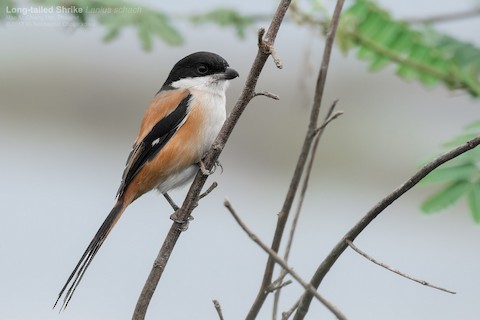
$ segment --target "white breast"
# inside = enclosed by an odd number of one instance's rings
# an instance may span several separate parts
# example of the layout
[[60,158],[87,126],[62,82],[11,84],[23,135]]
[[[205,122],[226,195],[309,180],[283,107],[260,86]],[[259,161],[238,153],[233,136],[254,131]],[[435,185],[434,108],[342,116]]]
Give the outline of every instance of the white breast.
[[195,105],[199,105],[203,108],[202,113],[205,117],[205,124],[203,127],[203,132],[199,132],[203,139],[201,145],[199,146],[202,150],[202,155],[209,149],[219,132],[226,118],[226,111],[225,107],[226,101],[225,93],[229,83],[227,80],[220,80],[214,76],[208,76],[182,79],[172,83],[172,86],[176,88],[183,88],[188,89],[193,96],[192,100],[196,102]]
[[202,112],[204,116],[204,125],[202,129],[203,132],[199,132],[203,139],[201,149],[202,147],[202,154],[208,151],[208,150],[214,141],[220,130],[226,118],[226,111],[225,107],[226,101],[224,92],[221,94],[206,93],[201,91],[191,90],[194,98],[202,108]]
[[[185,79],[172,83],[172,86],[179,88],[188,88],[192,96],[192,107],[196,108],[200,107],[204,123],[198,134],[200,139],[196,140],[195,145],[198,149],[198,153],[201,158],[210,148],[218,134],[226,118],[226,108],[225,110],[226,101],[225,92],[228,86],[228,81],[223,80],[219,81],[214,81],[208,77],[201,77]],[[179,187],[190,181],[195,175],[199,167],[195,164],[187,168],[170,176],[167,180],[160,182],[156,189],[163,193],[171,189]]]

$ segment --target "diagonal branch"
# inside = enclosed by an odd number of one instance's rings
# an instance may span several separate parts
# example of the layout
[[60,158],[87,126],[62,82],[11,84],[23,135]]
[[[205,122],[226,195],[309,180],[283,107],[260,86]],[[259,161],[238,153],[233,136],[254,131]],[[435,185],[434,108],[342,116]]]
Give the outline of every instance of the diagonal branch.
[[[330,269],[348,246],[347,240],[353,241],[377,216],[391,204],[405,193],[412,188],[422,179],[436,168],[448,161],[476,147],[480,144],[480,136],[479,136],[438,157],[423,167],[409,179],[379,202],[354,226],[349,230],[335,246],[326,258],[322,261],[309,283],[317,289]],[[311,293],[306,291],[301,300],[299,306],[295,315],[294,320],[299,320],[304,319],[313,297]]]
[[[274,252],[278,252],[290,211],[299,186],[300,182],[311,147],[315,137],[314,133],[317,128],[318,119],[326,81],[331,52],[344,1],[338,0],[334,12],[328,31],[321,65],[317,80],[314,99],[307,132],[304,141],[290,185],[286,195],[284,203],[281,210],[278,215],[277,224],[272,242],[271,248]],[[246,317],[247,320],[252,320],[256,318],[268,295],[268,288],[272,280],[275,262],[271,255],[269,256],[260,288],[249,312]]]
[[[265,52],[260,45],[241,94],[230,114],[226,120],[212,147],[203,160],[207,170],[211,170],[223,149],[235,126],[246,107],[255,94],[255,88],[261,72],[271,52]],[[133,316],[133,320],[140,320],[145,319],[146,312],[154,292],[159,282],[167,263],[176,243],[179,238],[182,231],[181,224],[177,222],[173,222],[155,261],[143,289],[137,302]],[[208,177],[200,172],[198,172],[187,194],[182,206],[175,214],[177,221],[187,221],[197,204],[202,189]],[[273,48],[274,42],[282,22],[291,0],[282,0],[279,4],[268,30],[262,40],[262,43],[269,48]]]
[[257,235],[252,232],[240,218],[231,204],[227,199],[223,202],[225,206],[229,211],[235,220],[239,225],[255,243],[259,245],[265,252],[288,273],[309,292],[334,314],[338,319],[342,320],[346,320],[346,317],[330,302],[323,297],[308,283],[304,280],[291,268],[288,265],[280,256],[264,243],[259,239]]

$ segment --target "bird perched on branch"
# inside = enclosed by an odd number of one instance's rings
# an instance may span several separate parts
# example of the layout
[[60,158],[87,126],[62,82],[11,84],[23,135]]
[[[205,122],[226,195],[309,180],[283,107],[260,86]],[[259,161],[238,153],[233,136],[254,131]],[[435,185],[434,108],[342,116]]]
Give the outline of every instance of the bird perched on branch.
[[117,195],[117,200],[113,208],[93,238],[60,292],[54,306],[55,307],[63,295],[62,309],[66,308],[88,267],[106,238],[125,210],[132,202],[150,190],[155,189],[166,196],[169,190],[183,185],[193,179],[200,165],[201,171],[208,175],[201,159],[211,146],[219,132],[226,118],[225,106],[226,102],[225,93],[230,80],[239,76],[220,55],[208,52],[197,52],[183,58],[175,64],[163,85],[151,102],[144,115],[138,135],[128,158]]

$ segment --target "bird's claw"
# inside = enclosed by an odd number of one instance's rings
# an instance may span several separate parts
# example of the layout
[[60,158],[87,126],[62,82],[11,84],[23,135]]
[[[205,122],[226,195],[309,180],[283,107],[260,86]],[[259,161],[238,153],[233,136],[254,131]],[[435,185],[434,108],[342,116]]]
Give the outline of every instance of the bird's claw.
[[185,220],[178,216],[178,211],[175,211],[170,217],[171,220],[178,224],[179,224],[179,230],[181,231],[185,231],[188,229],[189,223],[190,221],[194,220],[194,217],[192,216],[188,216],[187,220]]
[[212,168],[212,170],[207,170],[205,165],[202,159],[201,161],[200,159],[199,163],[199,167],[203,175],[207,176],[213,174],[215,170],[215,168]]
[[200,169],[202,173],[203,174],[207,176],[213,174],[216,170],[217,166],[221,168],[221,172],[223,173],[223,167],[219,161],[217,159],[214,164],[214,165],[211,170],[207,170],[204,162],[202,161],[204,160],[200,160],[198,164]]

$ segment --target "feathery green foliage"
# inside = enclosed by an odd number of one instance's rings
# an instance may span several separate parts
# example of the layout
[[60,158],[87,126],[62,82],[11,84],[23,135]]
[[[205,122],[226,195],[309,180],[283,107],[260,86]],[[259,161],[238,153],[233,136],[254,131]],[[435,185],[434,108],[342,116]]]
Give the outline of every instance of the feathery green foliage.
[[390,63],[396,63],[396,71],[399,76],[408,80],[416,80],[429,87],[442,83],[451,89],[464,89],[472,96],[476,97],[480,96],[480,50],[471,44],[462,42],[452,37],[425,28],[422,30],[415,28],[407,22],[396,20],[387,12],[371,1],[365,0],[357,0],[349,9],[344,12],[338,34],[341,47],[344,51],[354,48],[358,50],[358,57],[369,61],[371,70],[375,71],[383,68]]
[[226,8],[220,8],[201,14],[195,14],[189,17],[190,21],[196,24],[201,24],[212,23],[216,24],[221,27],[232,27],[235,29],[236,33],[239,38],[245,38],[246,29],[253,24],[254,20],[251,16],[242,15],[237,11],[232,9]]
[[[426,176],[420,183],[423,185],[442,184],[443,188],[425,200],[421,207],[422,211],[427,214],[433,213],[437,212],[454,204],[463,197],[466,197],[473,219],[476,223],[480,223],[480,148],[476,148],[462,155],[443,165]],[[480,121],[476,121],[465,128],[465,133],[462,134],[443,145],[444,149],[449,149],[480,135]]]
[[[87,27],[92,20],[95,20],[106,28],[106,33],[103,38],[104,41],[108,42],[116,38],[122,30],[132,27],[136,30],[140,41],[144,50],[148,51],[152,49],[153,45],[153,39],[157,38],[169,45],[175,46],[183,44],[183,38],[179,32],[172,24],[169,15],[159,10],[156,10],[122,0],[31,0],[39,6],[67,9],[77,9],[71,11],[74,24],[75,22],[80,26]],[[0,0],[8,3],[9,7],[16,7],[16,3],[12,0]],[[6,17],[6,11],[0,14],[0,20]]]
[[9,13],[7,9],[7,8],[11,8],[15,7],[15,4],[13,0],[0,0],[0,21],[4,20],[8,17],[6,16],[18,17],[18,14],[16,13]]
[[[90,21],[94,19],[106,28],[106,33],[103,38],[106,43],[118,37],[121,31],[127,27],[131,27],[135,28],[143,49],[147,52],[153,48],[153,42],[156,37],[168,45],[176,46],[183,44],[183,37],[171,21],[170,15],[158,9],[151,9],[144,6],[121,0],[30,0],[40,6],[50,7],[75,8],[82,8],[80,12],[74,11],[70,13],[74,18],[74,22],[77,22],[81,26],[87,26]],[[185,17],[194,24],[201,24],[212,23],[222,27],[231,27],[235,30],[238,37],[243,38],[245,37],[247,27],[251,26],[255,22],[253,16],[243,15],[236,10],[225,8],[220,8],[204,13],[198,13]],[[0,8],[12,7],[16,7],[15,0],[0,0]],[[0,10],[0,21],[5,19],[7,15],[6,10]],[[19,17],[15,14],[9,14],[14,17]]]

